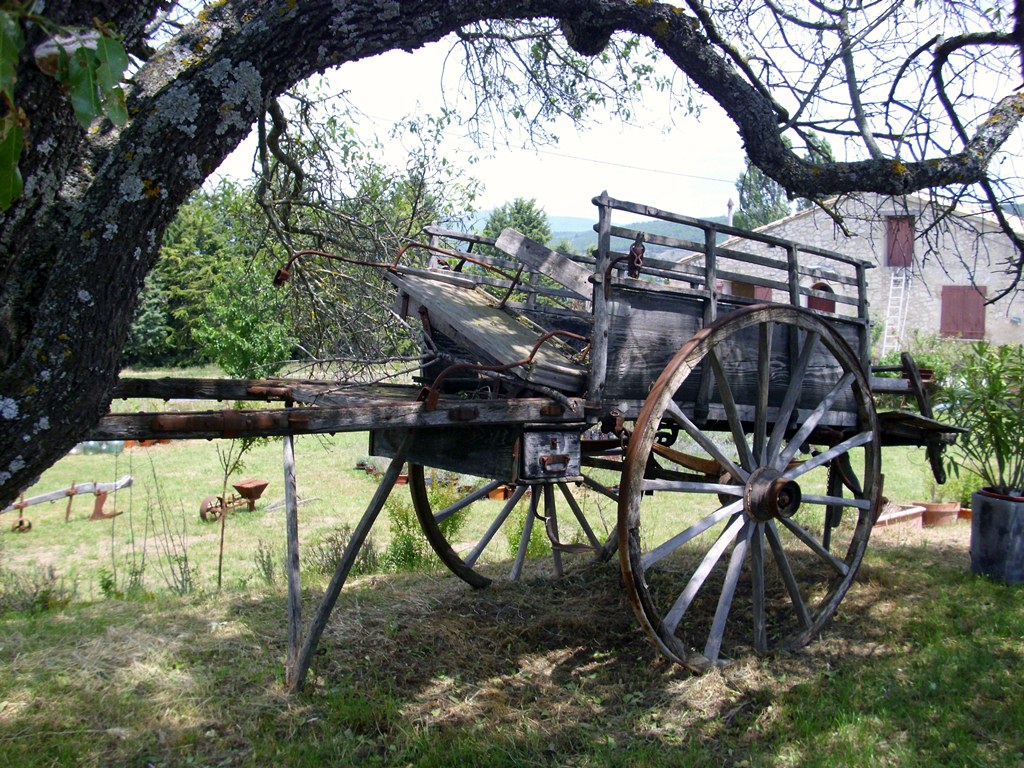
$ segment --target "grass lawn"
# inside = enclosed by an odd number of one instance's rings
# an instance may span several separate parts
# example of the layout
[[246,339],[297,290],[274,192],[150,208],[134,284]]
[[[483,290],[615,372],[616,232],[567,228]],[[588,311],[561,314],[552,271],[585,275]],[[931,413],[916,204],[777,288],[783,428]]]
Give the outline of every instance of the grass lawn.
[[[639,629],[620,587],[617,563],[576,566],[561,580],[542,578],[539,565],[528,566],[525,582],[475,591],[440,569],[359,576],[345,587],[302,695],[283,694],[285,643],[284,512],[272,506],[283,497],[280,441],[255,446],[235,480],[253,476],[270,482],[255,511],[231,511],[226,520],[222,589],[216,589],[221,526],[200,521],[199,502],[221,491],[223,440],[132,448],[120,454],[70,455],[46,473],[32,493],[131,474],[135,485],[108,500],[106,508],[124,512],[111,520],[88,521],[92,497],[77,498],[65,523],[66,502],[30,508],[31,533],[0,532],[0,766],[97,766],[432,765],[875,766],[1020,765],[1024,748],[1024,589],[1002,587],[968,575],[967,525],[925,530],[878,529],[860,575],[824,636],[800,653],[742,657],[724,669],[696,677],[664,661]],[[365,434],[296,439],[305,618],[311,617],[335,555],[333,532],[358,520],[377,482],[354,465],[367,457]],[[886,496],[902,503],[932,494],[922,450],[885,450]],[[383,552],[403,521],[393,508],[374,528],[375,547]],[[611,526],[615,510],[600,510]]]

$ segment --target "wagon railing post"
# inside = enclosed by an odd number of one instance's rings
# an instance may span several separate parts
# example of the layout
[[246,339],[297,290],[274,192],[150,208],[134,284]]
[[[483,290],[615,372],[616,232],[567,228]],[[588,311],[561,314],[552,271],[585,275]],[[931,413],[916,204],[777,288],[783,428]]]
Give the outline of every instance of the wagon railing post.
[[[798,250],[795,243],[790,242],[786,244],[788,271],[789,299],[790,306],[800,307],[799,271]],[[800,330],[791,326],[788,333],[789,365],[790,380],[795,376],[799,365],[800,349]],[[794,410],[791,421],[796,420],[796,411]]]
[[[717,268],[717,229],[713,226],[705,226],[704,231],[705,277],[705,294],[703,316],[704,328],[710,325],[717,319],[718,307]],[[694,414],[697,425],[705,423],[709,413],[709,403],[711,395],[712,377],[706,364],[702,371],[696,400],[694,406]]]
[[587,391],[588,399],[599,402],[603,400],[606,383],[610,318],[608,294],[603,283],[605,279],[611,279],[607,271],[610,257],[611,218],[612,210],[606,191],[592,200],[599,210],[599,218],[597,226],[598,244],[596,263],[593,277],[594,285],[592,302],[593,312],[593,336],[591,341],[590,368]]

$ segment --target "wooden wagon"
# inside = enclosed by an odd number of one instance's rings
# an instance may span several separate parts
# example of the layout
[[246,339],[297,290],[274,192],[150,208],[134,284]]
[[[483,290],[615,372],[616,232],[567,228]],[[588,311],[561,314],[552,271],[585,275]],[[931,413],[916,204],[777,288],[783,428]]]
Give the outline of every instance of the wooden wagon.
[[[598,247],[593,257],[569,257],[508,229],[495,240],[435,228],[428,243],[407,245],[386,273],[396,290],[398,311],[420,325],[431,356],[418,385],[351,389],[324,382],[122,381],[119,395],[281,400],[289,407],[275,410],[105,416],[95,438],[273,435],[289,436],[307,432],[370,431],[371,453],[393,459],[336,572],[300,652],[294,615],[289,678],[298,685],[358,549],[406,463],[413,503],[427,538],[443,562],[470,585],[483,587],[498,575],[521,579],[540,534],[552,574],[560,574],[570,560],[606,560],[618,552],[624,586],[640,622],[664,654],[690,668],[705,669],[739,653],[805,645],[829,622],[855,577],[882,504],[881,448],[885,443],[926,445],[937,471],[939,450],[953,435],[931,416],[913,361],[904,358],[905,377],[882,379],[872,375],[865,262],[835,253],[603,196],[598,197]],[[875,392],[904,392],[921,412],[878,415]],[[473,505],[478,520],[449,537],[450,523]],[[298,550],[292,546],[293,593],[298,591]],[[603,508],[613,508],[616,520],[600,519]]]

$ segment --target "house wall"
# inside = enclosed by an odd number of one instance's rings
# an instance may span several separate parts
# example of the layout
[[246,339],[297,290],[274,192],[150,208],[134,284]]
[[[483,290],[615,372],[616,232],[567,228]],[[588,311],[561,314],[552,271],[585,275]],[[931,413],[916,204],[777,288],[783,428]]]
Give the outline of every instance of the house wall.
[[[1003,266],[1016,256],[1009,240],[998,229],[993,220],[980,216],[959,217],[956,224],[944,223],[935,226],[928,206],[915,199],[898,201],[873,196],[846,202],[839,209],[852,236],[844,235],[829,216],[817,209],[806,211],[762,228],[758,231],[798,242],[832,250],[876,264],[867,274],[869,307],[872,323],[884,326],[894,269],[886,266],[887,238],[887,216],[915,216],[915,239],[904,340],[914,334],[937,335],[941,332],[942,286],[970,286],[973,272],[975,285],[986,287],[989,298],[1010,283]],[[1010,296],[985,308],[985,338],[997,344],[1024,343],[1024,296]]]

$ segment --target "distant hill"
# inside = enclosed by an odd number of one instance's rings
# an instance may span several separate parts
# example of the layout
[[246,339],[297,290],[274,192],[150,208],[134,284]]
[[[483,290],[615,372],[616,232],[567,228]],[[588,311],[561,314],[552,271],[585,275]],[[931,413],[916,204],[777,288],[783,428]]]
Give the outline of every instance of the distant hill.
[[[624,224],[625,228],[635,229],[646,233],[699,242],[703,242],[703,232],[697,228],[670,222],[649,219]],[[552,224],[552,244],[556,246],[564,241],[568,243],[574,252],[585,254],[597,246],[597,235],[593,228],[595,222],[587,222],[584,230],[556,227]],[[613,248],[624,251],[630,243],[613,238]],[[724,224],[727,219],[723,216],[706,218],[712,222]],[[726,236],[720,236],[720,240],[724,240]],[[556,221],[549,216],[549,221]],[[586,222],[585,218],[579,220]]]

